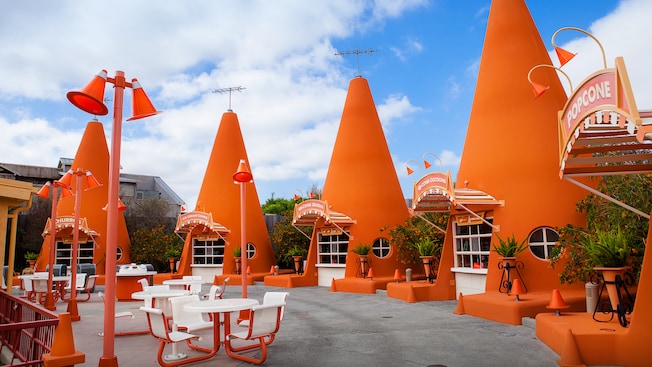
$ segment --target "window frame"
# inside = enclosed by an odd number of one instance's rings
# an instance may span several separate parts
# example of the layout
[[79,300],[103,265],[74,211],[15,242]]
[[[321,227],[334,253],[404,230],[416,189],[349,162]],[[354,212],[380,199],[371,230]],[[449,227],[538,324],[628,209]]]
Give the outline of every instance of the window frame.
[[[543,260],[550,261],[550,254],[552,249],[558,244],[559,240],[559,234],[553,227],[545,226],[540,226],[532,231],[528,236],[528,247],[534,257],[538,259]],[[532,242],[532,238],[538,231],[542,231],[542,236],[541,234],[542,242]],[[552,242],[548,241],[548,230],[554,233],[557,239],[556,241]],[[543,249],[543,253],[544,257],[540,257],[537,251],[533,251],[533,247],[540,247]]]
[[[453,232],[454,266],[453,271],[462,272],[476,272],[486,274],[488,267],[491,250],[491,240],[493,233],[493,227],[485,222],[474,224],[459,226],[456,220],[453,223]],[[489,223],[493,224],[493,216],[485,219]],[[468,230],[468,233],[460,233],[463,229]]]

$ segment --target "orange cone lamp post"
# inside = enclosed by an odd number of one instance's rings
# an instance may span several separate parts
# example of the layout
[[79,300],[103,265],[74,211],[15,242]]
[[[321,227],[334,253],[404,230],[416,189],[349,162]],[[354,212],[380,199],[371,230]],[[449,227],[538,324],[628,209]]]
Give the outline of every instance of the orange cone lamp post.
[[112,131],[110,153],[107,219],[106,252],[104,330],[103,354],[100,358],[99,367],[118,366],[117,357],[114,352],[115,320],[114,322],[116,290],[116,260],[118,228],[118,213],[121,135],[122,125],[122,113],[125,87],[132,88],[132,109],[133,115],[128,121],[149,117],[158,113],[136,79],[132,79],[131,83],[127,82],[123,71],[116,71],[114,79],[107,77],[107,70],[101,70],[82,91],[72,91],[67,94],[69,101],[81,110],[94,115],[108,115],[108,109],[104,104],[104,90],[107,82],[114,84],[114,102]]
[[[95,178],[90,171],[85,171],[78,167],[77,171],[69,170],[59,181],[69,187],[73,174],[75,177],[75,200],[73,238],[72,252],[71,269],[71,292],[67,310],[70,314],[72,321],[79,321],[80,317],[78,310],[76,296],[77,298],[77,284],[76,280],[77,270],[79,239],[81,203],[83,182],[82,178],[86,177],[87,189],[91,189],[101,185]],[[50,235],[54,238],[54,232]],[[53,262],[53,258],[49,261]]]
[[235,183],[240,185],[241,230],[241,269],[247,269],[247,271],[241,271],[242,283],[242,297],[247,299],[247,285],[246,278],[248,270],[247,261],[246,225],[246,184],[253,181],[253,177],[247,166],[245,160],[241,159],[236,171],[233,176]]
[[44,302],[44,307],[49,310],[56,310],[52,288],[53,290],[53,275],[54,259],[56,254],[55,250],[56,244],[56,220],[59,189],[56,188],[64,186],[58,181],[54,181],[54,183],[47,182],[36,194],[38,196],[45,199],[49,198],[50,189],[54,186],[54,190],[52,194],[52,207],[50,221],[50,243],[48,267],[48,283],[47,288],[48,288]]

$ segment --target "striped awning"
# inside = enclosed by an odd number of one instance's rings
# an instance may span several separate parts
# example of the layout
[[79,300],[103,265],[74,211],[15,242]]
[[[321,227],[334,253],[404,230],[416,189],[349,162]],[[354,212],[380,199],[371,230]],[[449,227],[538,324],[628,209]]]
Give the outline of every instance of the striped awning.
[[465,188],[453,188],[450,173],[433,172],[425,175],[415,183],[412,208],[416,212],[449,212],[462,206],[479,205],[501,206],[505,202],[496,199],[492,196],[480,190]]
[[309,199],[295,205],[293,217],[293,225],[298,226],[314,226],[316,222],[319,218],[324,218],[326,224],[333,224],[337,225],[350,224],[354,224],[356,221],[345,214],[331,209],[326,200]]
[[[60,216],[56,217],[55,224],[56,231],[57,233],[62,230],[75,227],[75,220],[74,216]],[[79,218],[79,222],[78,227],[81,232],[88,236],[93,237],[99,236],[99,233],[92,229],[88,227],[87,219],[85,218]],[[48,218],[43,232],[42,233],[43,237],[50,234],[51,226],[51,218]]]
[[414,184],[414,188],[412,209],[416,212],[450,212],[455,196],[452,187],[452,182],[450,172],[445,173],[439,172],[432,172],[425,175]]
[[569,98],[565,106],[559,113],[559,125],[560,177],[613,175],[647,173],[652,172],[652,111],[638,111],[623,59],[619,56],[615,61],[615,67],[601,70],[591,75],[580,84]]
[[466,188],[457,188],[453,190],[455,194],[454,202],[454,206],[464,205],[465,206],[473,205],[494,206],[500,206],[504,205],[504,200],[498,200],[491,195],[488,194],[483,191],[474,189]]
[[207,231],[219,234],[228,233],[231,231],[224,226],[212,220],[212,213],[196,211],[180,214],[178,218],[175,230],[176,233],[190,233],[197,225],[202,225]]

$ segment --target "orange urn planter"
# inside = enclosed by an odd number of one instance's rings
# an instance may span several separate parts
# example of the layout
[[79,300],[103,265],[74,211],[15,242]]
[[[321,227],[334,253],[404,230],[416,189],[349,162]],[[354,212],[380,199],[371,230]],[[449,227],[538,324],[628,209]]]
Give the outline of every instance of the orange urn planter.
[[241,257],[234,257],[235,269],[236,274],[241,274]]
[[628,267],[594,267],[593,269],[600,272],[605,282],[606,287],[611,305],[612,310],[618,310],[619,301],[618,292],[616,286],[616,279],[619,275],[621,282],[624,282],[625,273]]

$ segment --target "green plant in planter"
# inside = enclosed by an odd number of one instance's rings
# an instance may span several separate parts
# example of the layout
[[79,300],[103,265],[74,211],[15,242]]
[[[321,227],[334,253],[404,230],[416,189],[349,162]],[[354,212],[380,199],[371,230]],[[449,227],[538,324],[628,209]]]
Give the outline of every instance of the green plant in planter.
[[236,257],[241,257],[241,247],[237,246],[239,247],[235,247],[232,251],[233,256]]
[[165,251],[164,256],[169,259],[177,259],[180,257],[181,253],[181,251],[177,248],[169,248],[169,249]]
[[26,252],[24,256],[26,260],[37,260],[39,255],[38,253],[30,252]]
[[294,256],[298,256],[305,257],[307,253],[307,249],[298,246],[294,246],[289,249],[288,250],[284,256],[284,257],[288,259],[292,259]]
[[422,238],[417,243],[413,245],[416,249],[420,256],[436,256],[441,250],[441,246],[439,246],[433,241],[429,238]]
[[592,234],[588,234],[582,243],[587,259],[587,265],[594,267],[610,267],[608,268],[624,267],[628,265],[628,258],[632,249],[628,245],[627,238],[619,228],[617,231],[612,230],[608,231],[599,230]]
[[500,242],[498,244],[494,244],[493,251],[503,257],[515,257],[526,249],[528,248],[527,239],[525,239],[519,243],[515,238],[514,234],[510,237],[505,240],[501,238],[497,233],[496,236]]
[[352,249],[350,250],[354,253],[360,255],[368,255],[371,250],[371,246],[366,244],[359,244],[359,245]]

